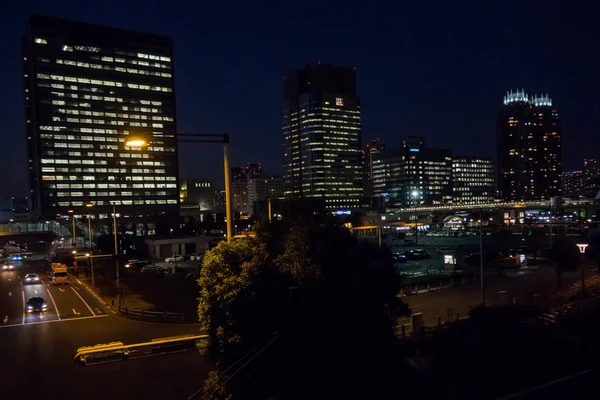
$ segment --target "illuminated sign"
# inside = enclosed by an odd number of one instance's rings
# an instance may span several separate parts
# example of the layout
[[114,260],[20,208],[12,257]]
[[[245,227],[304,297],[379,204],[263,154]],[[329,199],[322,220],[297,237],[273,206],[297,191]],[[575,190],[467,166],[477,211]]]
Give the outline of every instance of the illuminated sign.
[[412,152],[418,152],[421,151],[417,148],[410,148],[409,151]]
[[211,183],[209,182],[196,182],[194,185],[195,188],[209,188],[211,187]]
[[588,244],[577,244],[578,247],[581,254],[585,254],[586,250],[586,249],[588,246]]
[[351,213],[351,211],[349,210],[338,210],[337,212],[336,210],[336,215],[350,215]]
[[343,106],[344,104],[343,98],[336,98],[336,106]]

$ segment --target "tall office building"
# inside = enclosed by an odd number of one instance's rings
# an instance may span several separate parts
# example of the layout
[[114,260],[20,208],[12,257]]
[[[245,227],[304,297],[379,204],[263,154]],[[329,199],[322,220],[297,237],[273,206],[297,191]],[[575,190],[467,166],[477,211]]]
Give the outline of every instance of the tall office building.
[[561,144],[561,123],[557,110],[552,104],[552,100],[546,95],[529,97],[524,91],[507,92],[503,104],[499,109],[497,124],[497,173],[498,189],[502,198],[511,201],[547,199],[561,194],[560,176],[562,171]]
[[587,196],[592,195],[595,197],[600,187],[600,162],[598,159],[594,159],[586,158],[584,161],[583,176],[584,184],[584,189]]
[[[137,211],[147,213],[178,212],[178,170],[172,42],[170,38],[44,16],[32,16],[23,37],[23,57],[26,124],[32,208],[39,214],[47,216],[66,214],[69,209],[78,209],[89,203],[95,204],[95,213],[109,212],[115,204],[120,212]],[[128,136],[143,133],[151,140],[148,147],[129,147],[124,144]]]
[[584,190],[585,186],[585,179],[584,172],[580,170],[576,171],[562,172],[561,177],[562,192],[564,196],[569,197],[574,197],[576,198],[583,195]]
[[385,204],[389,207],[408,207],[422,205],[443,205],[452,203],[452,150],[427,148],[423,137],[414,136],[403,140],[401,149],[389,150],[373,155],[373,189],[374,195],[383,197]]
[[493,201],[495,192],[495,177],[493,164],[491,158],[463,156],[453,156],[452,166],[453,204],[473,204]]
[[360,102],[356,88],[356,71],[352,68],[342,67],[318,63],[292,72],[285,76],[282,121],[285,197],[312,198],[324,199],[327,208],[333,210],[358,208],[362,193],[361,136],[361,119]]
[[373,156],[382,152],[385,151],[385,144],[381,143],[379,139],[375,139],[370,142],[365,144],[363,147],[363,195],[366,197],[372,197],[373,193],[373,167],[372,169],[373,161]]

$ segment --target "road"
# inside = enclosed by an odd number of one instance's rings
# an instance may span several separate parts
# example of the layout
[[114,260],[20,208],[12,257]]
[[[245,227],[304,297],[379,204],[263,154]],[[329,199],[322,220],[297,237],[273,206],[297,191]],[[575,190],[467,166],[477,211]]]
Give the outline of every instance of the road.
[[[479,283],[470,285],[459,286],[436,292],[406,297],[402,298],[407,303],[414,313],[423,313],[424,320],[426,325],[432,325],[437,323],[439,316],[443,322],[447,321],[450,308],[454,318],[457,312],[461,317],[467,315],[471,307],[475,307],[480,304],[481,293]],[[523,269],[512,276],[488,281],[486,291],[486,305],[501,305],[510,303],[514,301],[520,302],[526,299],[531,302],[532,295],[537,294],[550,293],[556,290],[556,274],[552,268],[547,267],[538,271]],[[562,278],[563,286],[581,279],[581,271],[576,271],[569,273],[565,273]],[[597,274],[596,267],[588,266],[586,270],[586,275]]]
[[[108,312],[98,300],[75,282],[64,286],[49,286],[47,275],[42,275],[42,284],[26,285],[21,281],[27,271],[43,269],[43,263],[18,266],[15,272],[0,272],[0,376],[4,377],[0,390],[0,398],[40,399],[44,397],[70,399],[123,398],[185,398],[202,386],[203,379],[211,368],[210,363],[195,352],[152,357],[125,362],[79,367],[72,361],[78,347],[118,341],[128,344],[148,341],[155,338],[199,333],[199,326],[195,324],[165,324],[129,320]],[[41,296],[46,299],[49,309],[44,315],[24,313],[24,301],[30,296]]]

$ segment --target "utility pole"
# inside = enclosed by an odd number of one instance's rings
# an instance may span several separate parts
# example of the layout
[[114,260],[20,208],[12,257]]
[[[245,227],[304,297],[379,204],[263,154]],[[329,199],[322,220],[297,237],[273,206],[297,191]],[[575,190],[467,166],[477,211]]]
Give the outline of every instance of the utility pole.
[[88,213],[88,225],[89,239],[90,253],[89,261],[90,261],[92,284],[92,288],[96,287],[95,286],[95,277],[94,270],[93,257],[92,240],[91,219],[91,214]]
[[227,229],[227,240],[230,241],[232,240],[232,226],[233,222],[232,209],[232,195],[230,187],[231,185],[230,180],[229,157],[229,137],[228,133],[223,135],[224,165],[225,183],[226,201],[226,207]]
[[116,277],[117,299],[117,304],[120,308],[121,304],[120,282],[119,273],[119,251],[118,246],[117,229],[116,208],[114,203],[113,205],[113,214],[114,248],[115,259]]

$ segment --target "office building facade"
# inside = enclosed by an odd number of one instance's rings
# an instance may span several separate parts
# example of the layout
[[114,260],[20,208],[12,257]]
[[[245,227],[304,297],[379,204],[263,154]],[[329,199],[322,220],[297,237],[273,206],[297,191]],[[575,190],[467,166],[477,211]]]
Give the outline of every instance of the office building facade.
[[363,145],[363,196],[368,197],[373,197],[373,159],[374,155],[385,151],[385,144],[381,143],[379,139],[375,139]]
[[388,207],[408,207],[424,205],[432,206],[452,204],[453,195],[452,186],[452,150],[431,148],[426,148],[424,137],[410,137],[402,141],[402,148],[395,150],[389,150],[373,155],[373,191],[375,196],[380,196],[384,198],[384,204]]
[[210,179],[182,179],[180,183],[180,204],[196,205],[199,207],[199,211],[210,211],[214,209],[214,182]]
[[[172,42],[170,38],[50,17],[32,16],[23,37],[23,57],[26,125],[32,208],[40,215],[52,216],[93,204],[96,213],[109,212],[114,204],[122,214],[137,211],[147,213],[178,213],[178,157],[176,131],[173,56]],[[129,147],[124,144],[128,138],[140,133],[151,139],[147,147]]]
[[494,201],[495,189],[495,177],[493,163],[491,158],[463,156],[454,156],[452,162],[453,204],[472,204],[490,202]]
[[361,119],[360,102],[356,88],[356,71],[352,68],[329,65],[319,63],[289,73],[284,80],[284,94],[282,116],[282,123],[285,196],[293,198],[316,198],[324,200],[327,208],[331,210],[350,209],[358,208],[362,194],[361,129]]
[[575,171],[562,172],[561,176],[562,194],[566,197],[572,197],[577,198],[584,195],[585,189],[585,176],[584,171],[580,170]]
[[561,127],[560,117],[550,98],[546,95],[530,97],[525,91],[507,92],[498,113],[497,128],[497,183],[500,196],[507,201],[539,200],[561,195],[560,177],[562,172]]
[[254,205],[257,201],[278,199],[283,197],[284,193],[284,184],[282,176],[265,176],[258,178],[248,178],[248,213],[251,214],[254,208]]

